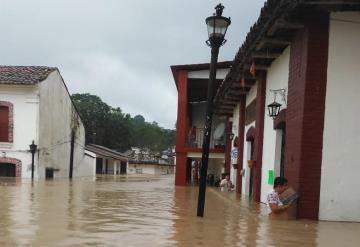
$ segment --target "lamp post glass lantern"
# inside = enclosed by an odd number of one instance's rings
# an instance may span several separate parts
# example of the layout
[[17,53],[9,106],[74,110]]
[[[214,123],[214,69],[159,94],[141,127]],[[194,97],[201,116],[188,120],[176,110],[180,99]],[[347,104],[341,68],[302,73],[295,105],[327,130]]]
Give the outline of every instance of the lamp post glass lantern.
[[209,39],[205,42],[210,46],[220,46],[226,43],[226,39],[224,38],[228,27],[231,23],[231,22],[230,18],[223,17],[222,14],[224,8],[226,8],[222,5],[220,4],[215,7],[216,13],[215,12],[213,16],[206,18],[206,22],[208,31],[208,35]]
[[207,104],[205,120],[204,133],[202,148],[202,160],[200,173],[199,190],[198,201],[197,216],[202,217],[204,213],[205,198],[206,186],[206,182],[208,163],[210,143],[213,109],[214,88],[216,77],[216,73],[219,49],[226,42],[225,38],[224,38],[228,27],[231,23],[230,18],[223,17],[222,14],[224,6],[220,4],[215,7],[216,13],[212,16],[206,18],[206,22],[208,29],[208,38],[209,38],[206,42],[207,45],[211,47],[211,58],[209,80],[207,96]]
[[275,118],[279,113],[282,105],[279,103],[275,101],[267,106],[268,108],[268,112],[270,117]]
[[277,117],[281,109],[282,105],[283,104],[278,103],[276,100],[278,93],[281,97],[282,101],[285,105],[286,108],[286,89],[284,88],[282,89],[270,89],[270,93],[271,91],[274,95],[274,102],[268,105],[267,104],[268,111],[268,115],[273,118]]

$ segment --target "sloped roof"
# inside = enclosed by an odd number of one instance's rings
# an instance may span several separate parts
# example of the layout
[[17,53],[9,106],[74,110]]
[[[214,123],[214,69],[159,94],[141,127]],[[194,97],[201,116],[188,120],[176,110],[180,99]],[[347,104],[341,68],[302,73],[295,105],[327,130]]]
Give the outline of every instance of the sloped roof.
[[124,161],[128,161],[129,157],[128,156],[124,154],[111,149],[105,147],[100,145],[90,144],[88,145],[87,145],[85,149],[94,153],[101,156],[108,158],[112,158],[118,160]]
[[[269,51],[279,55],[290,43],[292,35],[297,29],[302,28],[301,23],[302,18],[312,10],[325,12],[338,11],[360,11],[360,0],[272,0],[267,0],[261,10],[259,18],[250,29],[243,43],[236,54],[231,68],[224,80],[218,89],[214,99],[215,105],[219,108],[223,102],[227,92],[233,89],[240,91],[239,83],[241,74],[246,75],[251,62],[255,60],[257,55],[265,54],[266,62],[262,61],[263,63],[256,61],[256,69],[260,71],[260,66],[268,67],[276,57],[267,56]],[[284,29],[284,32],[277,32],[282,29]],[[270,44],[270,46],[264,46],[264,44]]]
[[50,73],[58,69],[54,67],[40,66],[0,66],[0,84],[26,85],[32,85],[40,82],[44,80],[48,77]]
[[132,150],[128,150],[123,153],[125,156],[129,156],[130,157],[132,155],[133,151]]
[[[194,71],[209,70],[210,66],[210,63],[201,63],[197,64],[193,64],[177,65],[172,65],[170,66],[174,79],[176,86],[177,87],[178,87],[178,83],[177,78],[178,71],[182,70],[189,71]],[[223,61],[217,63],[217,69],[222,69],[231,68],[232,64],[232,61]]]

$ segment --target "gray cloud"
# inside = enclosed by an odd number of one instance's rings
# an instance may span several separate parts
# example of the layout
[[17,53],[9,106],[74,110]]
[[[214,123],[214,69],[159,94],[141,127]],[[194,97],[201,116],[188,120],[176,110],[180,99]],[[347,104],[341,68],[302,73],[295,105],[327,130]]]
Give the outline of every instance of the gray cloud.
[[[210,0],[134,0],[130,1],[114,0],[91,1],[87,0],[0,0],[0,63],[8,65],[46,65],[59,67],[71,93],[86,92],[98,95],[108,104],[121,107],[124,112],[143,115],[147,121],[157,121],[162,127],[173,128],[176,120],[177,94],[169,66],[175,64],[182,64],[208,62],[210,57],[210,50],[204,43],[207,36],[204,19],[213,12],[213,7],[219,2]],[[228,42],[220,51],[219,60],[232,60],[244,39],[247,32],[256,19],[264,0],[225,0],[221,2],[225,5],[224,16],[231,16],[232,22],[227,35]]]

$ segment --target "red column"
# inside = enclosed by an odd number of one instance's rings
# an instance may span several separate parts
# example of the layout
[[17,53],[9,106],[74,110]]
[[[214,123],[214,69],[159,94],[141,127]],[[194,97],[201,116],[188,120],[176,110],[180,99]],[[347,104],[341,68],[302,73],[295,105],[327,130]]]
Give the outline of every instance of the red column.
[[176,143],[176,166],[175,185],[186,185],[186,160],[187,154],[185,150],[186,145],[188,117],[187,116],[187,91],[188,85],[187,75],[188,75],[187,71],[179,71],[177,75],[178,89],[178,109],[177,120]]
[[237,177],[236,188],[236,192],[241,194],[242,190],[242,176],[240,173],[243,168],[243,156],[244,152],[245,124],[245,115],[246,101],[246,97],[245,95],[241,97],[240,102],[239,112],[238,133],[238,161],[237,159],[238,165],[237,174],[236,179]]
[[299,31],[293,39],[291,44],[289,76],[288,102],[286,114],[286,136],[285,165],[285,175],[288,179],[290,184],[297,190],[300,196],[297,215],[297,217],[318,220],[321,172],[322,150],[326,88],[327,74],[328,45],[329,33],[329,15],[322,13],[311,14],[310,13],[306,15],[305,28]]
[[264,117],[265,112],[265,104],[266,82],[266,73],[262,72],[258,79],[257,91],[256,102],[256,111],[255,130],[254,151],[254,155],[256,163],[254,170],[254,193],[253,197],[254,201],[260,202],[261,190],[261,177],[262,165],[263,143]]
[[227,117],[227,120],[225,133],[225,144],[226,142],[225,151],[225,162],[224,166],[225,173],[230,173],[230,167],[231,159],[230,155],[231,149],[231,142],[232,142],[229,137],[230,132],[231,134],[232,128],[232,122],[229,121],[229,117]]

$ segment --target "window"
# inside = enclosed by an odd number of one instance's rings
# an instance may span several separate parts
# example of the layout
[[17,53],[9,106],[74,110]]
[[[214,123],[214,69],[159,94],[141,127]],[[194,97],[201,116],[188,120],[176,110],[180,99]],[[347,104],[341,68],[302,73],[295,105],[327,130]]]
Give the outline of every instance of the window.
[[13,141],[13,104],[9,102],[5,101],[0,101],[0,142],[8,142],[12,143]]
[[9,107],[0,105],[0,142],[9,142]]

